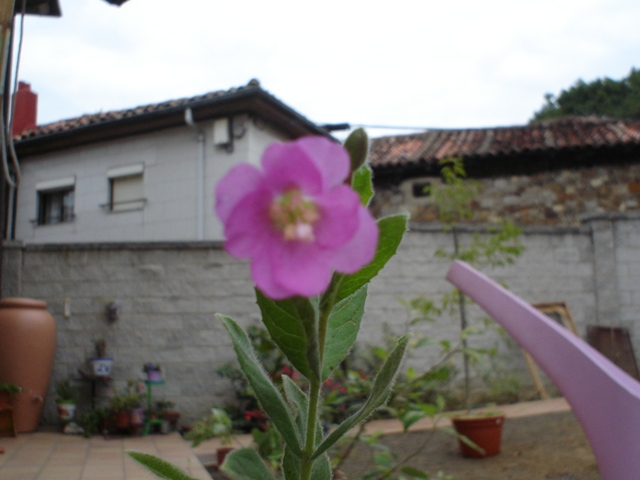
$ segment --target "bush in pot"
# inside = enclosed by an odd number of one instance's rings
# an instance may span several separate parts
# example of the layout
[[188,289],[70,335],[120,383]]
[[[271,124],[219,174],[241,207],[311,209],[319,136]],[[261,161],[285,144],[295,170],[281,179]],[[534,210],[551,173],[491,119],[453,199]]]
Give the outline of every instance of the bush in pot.
[[78,394],[77,388],[73,386],[70,380],[58,381],[55,388],[56,392],[56,401],[60,418],[65,424],[73,420],[75,413],[77,404]]

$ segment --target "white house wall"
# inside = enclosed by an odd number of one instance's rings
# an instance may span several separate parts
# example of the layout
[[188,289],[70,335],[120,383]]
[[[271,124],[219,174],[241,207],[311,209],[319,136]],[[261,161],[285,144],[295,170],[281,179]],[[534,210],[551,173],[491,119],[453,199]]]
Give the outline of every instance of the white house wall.
[[[22,182],[19,190],[15,238],[30,243],[119,242],[126,241],[198,241],[198,161],[200,150],[196,131],[186,126],[84,146],[21,159]],[[257,165],[265,147],[275,139],[283,139],[272,128],[243,116],[235,119],[236,133],[244,132],[240,138],[234,138],[232,152],[213,145],[213,121],[199,123],[205,134],[204,191],[204,240],[222,240],[222,227],[212,211],[214,188],[220,178],[235,164],[248,161]],[[36,183],[76,176],[74,209],[75,217],[73,222],[37,226],[37,198]],[[143,181],[146,204],[141,210],[114,212],[100,206],[109,203],[109,181],[106,173],[111,168],[144,163]]]

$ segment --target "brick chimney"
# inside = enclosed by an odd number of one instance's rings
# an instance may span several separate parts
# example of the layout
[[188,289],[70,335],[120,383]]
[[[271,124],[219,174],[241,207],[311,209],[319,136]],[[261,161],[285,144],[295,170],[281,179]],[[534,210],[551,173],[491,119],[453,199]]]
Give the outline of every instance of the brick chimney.
[[30,84],[20,81],[19,83],[17,92],[15,92],[15,108],[13,120],[12,134],[14,137],[21,134],[26,130],[33,128],[37,125],[37,94],[31,91]]

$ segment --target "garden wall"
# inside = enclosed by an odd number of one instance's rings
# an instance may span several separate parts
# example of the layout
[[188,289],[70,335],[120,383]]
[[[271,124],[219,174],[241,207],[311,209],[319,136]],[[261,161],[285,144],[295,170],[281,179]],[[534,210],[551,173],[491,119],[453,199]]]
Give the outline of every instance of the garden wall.
[[[166,243],[27,245],[8,243],[3,252],[3,296],[22,296],[46,300],[57,324],[58,337],[53,381],[69,377],[78,378],[78,370],[93,353],[92,340],[106,338],[115,361],[112,386],[120,387],[130,378],[144,378],[141,369],[144,362],[160,362],[165,373],[166,385],[154,389],[154,397],[175,401],[187,422],[208,412],[212,404],[221,404],[230,399],[230,384],[215,373],[216,368],[235,358],[226,333],[214,314],[220,312],[233,317],[246,326],[259,319],[247,265],[228,256],[218,243]],[[640,298],[640,220],[627,216],[593,218],[580,227],[533,227],[523,233],[522,240],[527,249],[514,265],[484,271],[530,302],[565,301],[568,305],[583,336],[587,324],[622,324],[632,331],[636,352],[640,346],[637,327]],[[413,225],[398,254],[372,283],[360,343],[380,343],[386,327],[398,334],[406,328],[407,313],[396,297],[410,298],[422,294],[435,298],[450,290],[444,279],[449,262],[433,258],[437,247],[452,249],[452,235],[434,227]],[[459,329],[459,319],[443,317],[439,322],[418,329],[430,338],[454,340]],[[426,369],[437,355],[437,346],[411,358],[410,363]],[[105,316],[105,306],[112,301],[120,302],[120,319],[110,323]],[[51,391],[45,406],[45,421],[52,424],[57,420]],[[521,352],[514,348],[510,364],[524,369]],[[460,229],[460,242],[469,242],[470,236],[482,229]],[[473,324],[482,315],[471,308],[470,317]],[[88,405],[89,386],[85,384],[84,395]],[[66,302],[70,315],[64,316]]]

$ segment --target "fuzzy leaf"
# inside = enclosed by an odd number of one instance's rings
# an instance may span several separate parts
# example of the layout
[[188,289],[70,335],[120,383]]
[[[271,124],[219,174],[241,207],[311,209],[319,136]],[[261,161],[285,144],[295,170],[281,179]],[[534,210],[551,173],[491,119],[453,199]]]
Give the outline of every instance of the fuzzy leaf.
[[366,284],[352,295],[344,299],[335,305],[329,317],[323,359],[322,381],[326,380],[331,374],[335,368],[343,359],[348,353],[355,341],[360,328],[361,320],[364,313],[364,308],[368,287]]
[[392,388],[395,377],[404,357],[410,334],[406,334],[398,339],[396,346],[380,370],[374,382],[371,393],[365,404],[354,414],[337,427],[332,433],[328,435],[316,450],[312,456],[314,458],[322,454],[335,443],[350,429],[357,424],[364,420],[376,409],[385,403]]
[[316,311],[308,298],[296,297],[279,301],[271,300],[258,290],[256,290],[257,303],[261,311],[263,321],[272,339],[297,370],[308,379],[313,375],[316,379],[320,379],[320,365],[316,321]]
[[286,375],[282,376],[284,390],[286,398],[292,410],[294,410],[294,417],[302,438],[304,438],[306,434],[306,423],[308,408],[308,399],[304,392],[298,387],[291,378]]
[[396,252],[399,245],[407,229],[408,218],[408,214],[398,214],[379,219],[377,222],[379,230],[379,239],[376,253],[374,258],[371,263],[364,267],[359,271],[351,275],[344,275],[340,274],[334,275],[331,285],[328,291],[324,294],[323,298],[333,294],[332,289],[338,288],[335,301],[338,302],[345,298],[349,297],[375,277]]
[[143,465],[160,478],[168,480],[198,480],[188,475],[178,467],[156,456],[147,453],[129,450],[125,452],[132,458]]
[[272,420],[274,425],[295,454],[301,455],[301,440],[292,415],[285,401],[258,361],[246,333],[238,325],[234,320],[228,317],[218,314],[230,336],[241,368],[252,388],[262,408]]
[[368,165],[365,164],[361,166],[353,173],[351,183],[352,188],[359,194],[362,205],[367,206],[373,196],[374,192],[372,182],[372,171]]
[[[286,447],[282,466],[285,480],[300,480],[302,468],[301,459],[292,454]],[[328,456],[329,455],[324,454],[313,461],[310,480],[331,480],[331,468]]]
[[275,480],[275,478],[264,463],[255,449],[251,448],[244,448],[231,451],[220,468],[233,480]]

